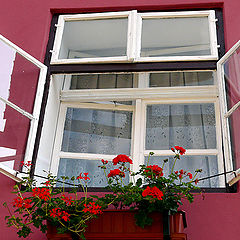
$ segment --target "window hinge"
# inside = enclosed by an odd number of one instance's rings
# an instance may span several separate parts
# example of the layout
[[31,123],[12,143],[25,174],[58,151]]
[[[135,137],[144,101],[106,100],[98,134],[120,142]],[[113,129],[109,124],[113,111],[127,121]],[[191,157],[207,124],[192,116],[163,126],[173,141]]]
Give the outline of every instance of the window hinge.
[[61,27],[63,25],[55,24],[56,29],[57,27]]
[[214,19],[213,22],[217,22],[218,20],[219,19]]
[[57,52],[53,50],[49,50],[49,52],[53,53]]
[[217,45],[217,48],[220,48],[220,45]]

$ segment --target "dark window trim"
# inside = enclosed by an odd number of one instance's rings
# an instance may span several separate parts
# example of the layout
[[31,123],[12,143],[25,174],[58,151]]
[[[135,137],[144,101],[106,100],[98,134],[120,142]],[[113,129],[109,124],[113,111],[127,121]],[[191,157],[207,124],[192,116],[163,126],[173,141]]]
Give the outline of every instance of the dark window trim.
[[[34,175],[35,167],[36,163],[40,140],[44,118],[45,111],[47,102],[50,83],[50,77],[52,74],[75,73],[89,73],[112,72],[133,72],[156,71],[163,71],[186,70],[216,70],[216,65],[217,61],[204,61],[198,62],[190,61],[174,62],[132,63],[124,63],[102,64],[68,64],[50,65],[51,57],[51,51],[53,48],[55,37],[56,29],[55,25],[57,24],[59,15],[62,14],[71,14],[71,12],[67,13],[58,13],[53,15],[49,35],[49,40],[47,45],[45,59],[44,63],[48,68],[47,78],[44,90],[43,99],[41,109],[39,122],[33,155],[31,173],[30,173],[32,178]],[[209,6],[205,8],[197,8],[169,9],[155,9],[153,10],[149,9],[146,11],[188,11],[192,10],[196,11],[201,10],[207,10],[211,9],[215,10],[217,20],[217,35],[218,43],[220,46],[218,50],[219,54],[219,59],[225,54],[225,50],[223,22],[223,15],[222,8],[212,8]],[[202,188],[202,191],[209,193],[217,193],[236,192],[236,184],[232,187],[228,187],[228,184],[226,182],[226,188]],[[100,187],[91,187],[87,189],[91,192],[110,192],[110,191]],[[120,9],[123,10],[133,10],[131,9]],[[68,192],[71,188],[67,188]],[[145,12],[141,11],[139,8],[140,12]],[[77,12],[72,12],[73,14]],[[87,12],[91,12],[90,10]],[[225,160],[224,165],[225,167]]]

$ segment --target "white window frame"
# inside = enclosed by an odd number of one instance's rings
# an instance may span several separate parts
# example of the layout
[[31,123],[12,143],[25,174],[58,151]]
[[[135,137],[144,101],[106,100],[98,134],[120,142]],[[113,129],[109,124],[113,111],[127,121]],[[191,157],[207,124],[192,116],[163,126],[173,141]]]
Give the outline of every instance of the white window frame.
[[[134,24],[136,16],[136,12],[134,9],[133,11],[119,12],[98,13],[88,14],[66,15],[60,15],[59,18],[57,26],[56,24],[57,29],[55,39],[56,39],[54,45],[52,53],[51,64],[61,64],[82,63],[95,63],[102,62],[106,63],[111,62],[128,62],[133,60],[134,52],[134,45],[133,40],[134,40],[133,36],[134,30]],[[98,20],[107,19],[114,19],[117,18],[128,18],[128,28],[127,37],[126,56],[106,57],[97,58],[69,59],[59,59],[59,54],[63,35],[64,27],[65,22],[76,21]],[[77,57],[77,53],[72,52],[71,55],[73,57]]]
[[[27,143],[25,152],[24,161],[25,163],[30,162],[32,161],[32,157],[33,153],[37,130],[41,106],[44,87],[47,71],[47,67],[35,58],[1,35],[0,36],[0,40],[16,51],[19,54],[37,67],[38,67],[40,71],[39,74],[38,82],[35,99],[34,104],[33,111],[34,112],[30,113],[22,109],[15,104],[1,97],[0,96],[0,101],[4,102],[4,103],[20,113],[21,114],[29,119],[30,119],[30,125]],[[16,181],[20,181],[22,179],[19,177],[17,177],[17,171],[14,170],[6,166],[2,163],[0,163],[0,172]]]
[[[189,11],[177,12],[139,13],[135,10],[131,11],[121,12],[97,13],[88,14],[66,15],[60,15],[59,18],[57,26],[56,24],[57,29],[56,33],[55,40],[52,52],[51,64],[82,64],[91,63],[132,62],[146,62],[179,61],[196,61],[213,60],[217,60],[218,58],[216,26],[215,10],[203,11]],[[146,19],[171,18],[178,18],[181,17],[208,17],[209,24],[209,28],[211,55],[195,56],[185,56],[159,57],[140,57],[141,45],[141,39],[142,19]],[[59,59],[59,54],[63,35],[64,25],[66,21],[76,21],[98,19],[104,19],[125,18],[128,17],[127,50],[127,55],[125,56],[108,57],[90,58],[85,58],[77,59],[77,53],[73,52],[69,55],[74,58],[68,59]]]
[[[224,65],[227,61],[240,47],[240,39],[217,63],[218,84],[219,90],[220,100],[221,110],[221,114],[222,128],[223,136],[224,154],[226,167],[226,171],[233,171],[232,147],[229,124],[229,118],[240,105],[240,101],[237,102],[232,108],[228,110],[227,107],[227,95],[225,87],[224,69]],[[227,175],[227,179],[231,176]]]
[[[214,76],[214,85],[200,86],[161,87],[149,87],[145,84],[139,85],[139,88],[109,89],[69,90],[63,89],[60,94],[60,98],[61,104],[58,124],[57,128],[51,166],[50,171],[57,175],[60,158],[99,160],[103,159],[107,160],[111,160],[115,157],[114,155],[75,153],[61,152],[62,139],[63,135],[65,119],[67,107],[103,109],[119,110],[126,110],[133,111],[132,134],[132,147],[131,156],[135,163],[131,167],[133,171],[139,170],[139,165],[144,164],[144,156],[147,156],[151,151],[155,152],[155,156],[170,156],[175,155],[171,150],[145,150],[146,118],[146,106],[149,104],[161,104],[206,103],[213,103],[215,107],[216,137],[217,144],[216,149],[197,149],[187,150],[186,155],[191,156],[212,155],[217,156],[218,162],[218,168],[220,172],[224,172],[224,166],[222,148],[222,139],[218,88],[216,84],[216,76]],[[113,100],[126,101],[132,100],[135,101],[135,105],[120,105],[120,106],[91,103],[88,102],[105,101],[115,101]],[[225,182],[224,177],[219,177],[219,183],[221,187],[225,187]],[[139,73],[145,76],[150,75],[147,73]],[[169,72],[178,72],[176,71],[166,71]],[[204,70],[209,71],[215,72],[212,70]],[[194,72],[193,70],[188,72]],[[195,71],[200,72],[200,70]]]
[[[138,25],[137,23],[138,28],[137,30],[138,34],[137,51],[138,55],[136,57],[136,61],[139,62],[155,62],[182,61],[192,61],[213,60],[217,60],[218,58],[217,42],[216,23],[215,11],[214,10],[211,10],[207,11],[188,11],[184,12],[152,13],[139,13],[138,16]],[[141,52],[141,39],[139,39],[139,37],[141,38],[142,27],[142,23],[143,19],[155,19],[178,18],[192,18],[194,17],[198,18],[201,17],[208,17],[210,42],[211,55],[195,56],[172,56],[166,57],[168,56],[158,57],[142,57],[140,56]]]

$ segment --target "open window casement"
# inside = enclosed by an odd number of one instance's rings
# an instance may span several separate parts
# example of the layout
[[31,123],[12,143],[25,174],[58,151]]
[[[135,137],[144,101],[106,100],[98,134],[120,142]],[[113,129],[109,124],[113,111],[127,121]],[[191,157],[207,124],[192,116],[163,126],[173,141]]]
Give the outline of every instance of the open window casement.
[[[226,172],[234,170],[232,158],[237,159],[240,155],[240,151],[238,145],[240,141],[239,121],[240,117],[240,60],[240,40],[217,62],[218,79],[219,85],[219,92],[221,104],[222,126],[223,134],[223,138],[224,152]],[[229,181],[231,176],[227,175],[227,181]]]
[[0,36],[0,172],[9,177],[17,181],[21,181],[21,177],[18,173],[19,167],[21,161],[27,162],[31,163],[39,116],[45,80],[46,79],[47,67],[36,59],[11,42],[1,35]]

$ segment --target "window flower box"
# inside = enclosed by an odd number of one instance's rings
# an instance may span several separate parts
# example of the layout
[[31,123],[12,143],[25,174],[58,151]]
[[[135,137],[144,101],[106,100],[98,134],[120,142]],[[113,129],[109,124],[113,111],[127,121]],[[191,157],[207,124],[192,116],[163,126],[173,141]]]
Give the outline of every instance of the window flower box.
[[[163,217],[161,213],[154,212],[151,216],[154,220],[152,225],[147,227],[143,228],[136,226],[134,217],[135,211],[125,210],[105,210],[103,214],[99,216],[99,218],[91,220],[86,231],[85,236],[87,240],[128,240],[132,239],[141,240],[159,240],[163,239]],[[183,232],[185,225],[185,216],[181,211],[176,214],[170,216],[170,235],[172,240],[183,240],[187,239],[186,235]],[[68,240],[72,240],[71,234],[58,234],[56,228],[48,224],[48,228],[47,235],[48,240],[62,240],[60,239]]]

